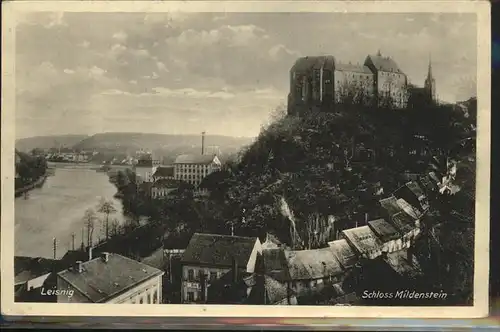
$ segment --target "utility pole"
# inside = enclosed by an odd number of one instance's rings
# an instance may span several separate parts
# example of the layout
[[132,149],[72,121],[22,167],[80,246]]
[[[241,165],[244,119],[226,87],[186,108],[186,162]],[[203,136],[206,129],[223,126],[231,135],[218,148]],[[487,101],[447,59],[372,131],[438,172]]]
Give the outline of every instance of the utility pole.
[[57,242],[56,238],[53,238],[53,257],[55,261],[56,257],[56,252],[57,246]]
[[75,233],[72,233],[72,249],[74,252],[75,248]]

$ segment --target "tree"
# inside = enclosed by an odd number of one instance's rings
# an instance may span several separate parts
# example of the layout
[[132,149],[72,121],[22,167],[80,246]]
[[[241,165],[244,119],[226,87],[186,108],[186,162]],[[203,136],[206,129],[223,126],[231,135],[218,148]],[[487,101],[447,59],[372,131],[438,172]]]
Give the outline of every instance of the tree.
[[116,208],[114,206],[113,202],[110,201],[103,198],[100,202],[97,208],[97,212],[105,214],[106,217],[105,222],[105,235],[107,241],[109,237],[109,218],[110,214],[113,214],[117,212]]
[[92,246],[93,234],[95,226],[95,222],[97,218],[96,215],[95,211],[90,208],[85,211],[85,213],[83,219],[85,228],[87,229],[87,244],[90,248]]

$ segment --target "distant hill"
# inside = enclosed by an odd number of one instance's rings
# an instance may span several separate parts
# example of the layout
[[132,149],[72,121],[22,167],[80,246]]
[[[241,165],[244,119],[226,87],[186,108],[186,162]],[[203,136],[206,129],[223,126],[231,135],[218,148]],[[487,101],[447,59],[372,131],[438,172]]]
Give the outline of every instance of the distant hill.
[[76,144],[88,137],[88,135],[73,135],[70,134],[66,135],[40,136],[30,137],[16,140],[15,146],[18,151],[28,152],[36,148],[44,149],[57,148],[61,147],[66,148],[72,148]]
[[[201,135],[182,135],[160,134],[138,133],[101,133],[86,138],[74,145],[74,149],[85,150],[108,151],[131,153],[141,149],[146,149],[152,151],[162,151],[166,153],[187,153],[200,151],[201,147]],[[206,135],[205,140],[205,145],[208,149],[212,146],[216,146],[226,153],[239,150],[244,146],[252,143],[253,138],[241,137],[234,137],[215,135]]]

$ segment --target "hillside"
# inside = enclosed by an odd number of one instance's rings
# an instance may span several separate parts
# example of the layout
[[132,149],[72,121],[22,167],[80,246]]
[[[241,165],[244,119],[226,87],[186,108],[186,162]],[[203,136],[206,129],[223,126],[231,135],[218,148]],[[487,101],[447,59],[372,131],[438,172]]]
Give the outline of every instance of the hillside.
[[66,135],[42,136],[31,137],[16,140],[16,149],[24,152],[28,152],[36,148],[43,149],[57,148],[61,147],[66,148],[70,148],[81,141],[87,138],[89,135],[73,135],[70,134]]
[[[197,153],[201,147],[201,135],[177,135],[159,134],[137,133],[100,133],[87,138],[83,140],[74,146],[75,149],[100,151],[113,150],[117,152],[131,153],[141,149],[145,149],[153,151],[158,150],[167,150],[171,152],[178,150],[182,153],[186,153],[184,149],[195,149]],[[212,135],[206,135],[205,140],[206,147],[217,146],[222,150],[227,151],[237,150],[246,145],[252,142],[252,138],[242,138]]]
[[[473,133],[466,130],[467,124],[462,114],[455,112],[451,106],[438,106],[426,109],[398,111],[379,109],[364,109],[360,107],[351,107],[335,112],[312,113],[302,117],[285,117],[262,131],[256,141],[243,152],[239,163],[233,165],[225,182],[221,187],[229,188],[227,193],[218,198],[223,205],[229,207],[221,219],[241,223],[241,211],[245,211],[245,223],[239,226],[248,230],[273,229],[284,243],[289,241],[289,221],[281,219],[280,197],[284,197],[294,215],[299,233],[307,236],[307,228],[316,223],[325,223],[329,214],[354,224],[345,226],[353,227],[356,221],[363,222],[365,212],[371,213],[377,210],[379,197],[377,193],[382,187],[385,194],[389,194],[407,181],[404,173],[421,173],[427,169],[432,156],[446,154],[453,158],[459,158],[461,153],[471,153],[457,147],[457,143]],[[372,157],[363,157],[363,152],[372,153]]]

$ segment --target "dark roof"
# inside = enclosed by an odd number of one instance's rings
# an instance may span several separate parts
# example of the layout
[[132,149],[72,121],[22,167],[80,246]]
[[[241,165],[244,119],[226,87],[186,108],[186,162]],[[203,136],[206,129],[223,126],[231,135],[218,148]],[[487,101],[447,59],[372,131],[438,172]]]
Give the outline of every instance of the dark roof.
[[365,63],[365,65],[373,64],[374,68],[378,71],[391,72],[399,73],[403,73],[399,68],[395,61],[392,58],[379,55],[370,55],[366,58]]
[[339,261],[344,268],[350,268],[355,265],[357,261],[357,257],[355,253],[351,247],[345,239],[341,239],[339,240],[332,241],[328,243],[328,244]]
[[209,164],[213,162],[213,160],[217,157],[214,155],[191,155],[185,154],[177,157],[174,162],[176,164]]
[[376,234],[371,230],[369,226],[363,226],[355,228],[349,229],[342,231],[345,237],[351,245],[353,245],[360,254],[368,254],[377,251],[381,248],[383,244]]
[[284,250],[282,249],[266,249],[262,251],[262,255],[264,274],[268,275],[279,281],[285,281],[290,280],[290,276],[288,272],[287,263]]
[[163,272],[157,269],[117,254],[109,253],[109,258],[107,263],[100,256],[90,261],[82,263],[83,271],[81,272],[73,268],[68,269],[58,273],[58,277],[62,278],[94,303],[100,303],[104,302],[110,298],[116,296],[137,285],[156,276],[163,274]]
[[14,274],[15,284],[23,283],[38,277],[49,273],[53,271],[58,268],[59,260],[48,259],[39,257],[34,258],[32,257],[18,256],[14,256]]
[[181,260],[186,263],[191,263],[212,265],[221,266],[232,266],[232,259],[235,258],[239,267],[246,267],[253,250],[258,239],[257,237],[245,237],[225,235],[215,234],[209,234],[195,233],[192,237]]
[[335,65],[335,69],[340,71],[344,71],[362,73],[366,74],[373,75],[372,71],[370,70],[368,66],[358,64],[342,63],[337,62]]
[[172,166],[161,166],[160,168],[159,166],[154,174],[154,177],[173,177],[174,175],[174,167]]
[[225,171],[216,171],[209,174],[203,178],[198,187],[198,188],[203,189],[203,188],[210,189],[215,188],[225,179],[229,176],[229,173]]
[[415,220],[409,215],[406,212],[402,211],[392,216],[392,222],[396,227],[398,229],[403,233],[407,233],[414,229],[415,227]]
[[135,166],[138,167],[153,167],[153,160],[149,159],[151,160],[143,159],[139,159],[141,160],[138,160]]
[[164,255],[164,250],[162,246],[150,255],[142,259],[141,262],[155,268],[160,270],[164,270],[166,261]]
[[393,195],[399,200],[399,199],[403,199],[405,201],[413,207],[419,209],[417,210],[423,211],[422,203],[408,185],[404,185],[396,190]]
[[178,188],[182,185],[183,181],[174,179],[161,179],[154,182],[153,187],[160,188]]
[[383,242],[387,242],[401,237],[398,230],[395,227],[388,223],[383,219],[376,219],[378,220],[373,220],[368,222],[368,224],[370,228]]
[[335,257],[332,250],[329,248],[324,248],[311,250],[285,251],[285,255],[288,267],[288,272],[290,276],[291,280],[310,280],[323,278],[342,273],[343,271],[338,261]]
[[297,59],[295,63],[292,67],[291,71],[298,72],[306,72],[310,71],[314,67],[322,66],[323,64],[330,65],[335,63],[335,58],[329,54],[324,56],[307,56]]
[[401,207],[397,204],[397,199],[394,195],[384,199],[379,200],[380,203],[382,207],[386,210],[389,215],[389,216],[393,216],[393,215],[402,211],[403,211]]

